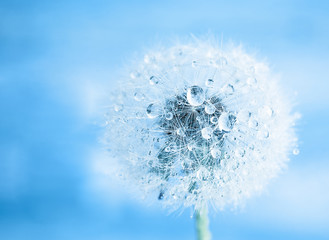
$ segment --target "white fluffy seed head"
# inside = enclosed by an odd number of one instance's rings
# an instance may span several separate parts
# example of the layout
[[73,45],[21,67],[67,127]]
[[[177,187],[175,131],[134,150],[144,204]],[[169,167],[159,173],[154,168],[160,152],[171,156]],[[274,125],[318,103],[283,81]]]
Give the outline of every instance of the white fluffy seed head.
[[145,195],[158,200],[172,209],[193,206],[197,208],[209,203],[221,209],[228,205],[237,205],[244,199],[261,190],[268,180],[277,175],[288,160],[289,154],[296,145],[296,138],[292,127],[296,119],[291,113],[291,106],[278,86],[275,78],[271,73],[267,65],[246,54],[240,47],[234,47],[224,51],[209,42],[198,41],[193,43],[178,45],[157,51],[151,51],[140,61],[133,64],[130,74],[121,80],[121,84],[113,94],[113,101],[107,115],[106,140],[112,156],[120,162],[121,169],[117,170],[133,186],[142,190]]

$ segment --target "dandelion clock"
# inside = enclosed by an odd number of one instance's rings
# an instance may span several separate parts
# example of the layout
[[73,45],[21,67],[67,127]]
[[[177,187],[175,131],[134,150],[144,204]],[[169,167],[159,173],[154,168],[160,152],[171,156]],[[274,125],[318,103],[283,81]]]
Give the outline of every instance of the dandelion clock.
[[178,44],[168,48],[161,48],[147,52],[143,58],[133,63],[111,95],[111,105],[107,112],[105,141],[112,158],[118,162],[119,167],[116,171],[131,185],[140,190],[147,199],[155,199],[171,211],[192,207],[195,213],[198,239],[210,239],[208,228],[207,212],[209,208],[222,210],[227,207],[234,208],[252,195],[262,190],[269,180],[277,175],[289,159],[289,152],[296,152],[296,139],[293,128],[296,118],[291,112],[291,106],[277,82],[277,78],[265,63],[258,61],[238,47],[221,48],[209,41],[195,40],[186,44]]

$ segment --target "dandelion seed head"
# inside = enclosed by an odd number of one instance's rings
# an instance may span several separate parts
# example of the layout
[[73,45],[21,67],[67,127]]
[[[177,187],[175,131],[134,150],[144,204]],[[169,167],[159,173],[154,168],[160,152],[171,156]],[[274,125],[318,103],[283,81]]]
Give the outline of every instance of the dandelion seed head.
[[112,106],[108,109],[105,140],[113,157],[119,161],[122,167],[119,171],[132,186],[141,189],[145,196],[155,199],[172,209],[192,206],[198,209],[205,204],[210,204],[221,209],[229,205],[236,206],[254,193],[261,191],[271,178],[275,177],[285,165],[289,158],[290,153],[298,154],[293,126],[296,120],[295,115],[291,114],[291,106],[278,84],[276,78],[265,63],[258,61],[243,51],[241,47],[234,47],[224,50],[208,42],[197,41],[187,44],[180,44],[169,48],[147,53],[143,59],[132,64],[133,68],[121,82],[112,96]]

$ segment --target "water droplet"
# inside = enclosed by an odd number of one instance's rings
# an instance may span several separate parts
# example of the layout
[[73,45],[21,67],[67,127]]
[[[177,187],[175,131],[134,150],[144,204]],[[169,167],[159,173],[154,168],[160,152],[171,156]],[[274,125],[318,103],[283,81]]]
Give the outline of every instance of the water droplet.
[[123,109],[123,105],[121,104],[115,104],[114,106],[114,110],[117,112],[124,110]]
[[241,122],[248,122],[251,115],[251,113],[247,110],[242,110],[238,112],[237,117],[238,121]]
[[263,139],[265,139],[269,137],[269,133],[268,130],[265,129],[261,131],[258,133],[258,138]]
[[156,61],[156,58],[153,56],[147,55],[147,53],[144,57],[144,62],[148,64],[153,63],[157,62]]
[[206,86],[209,87],[213,87],[214,83],[214,80],[212,79],[207,79],[205,83]]
[[173,71],[178,72],[180,70],[181,66],[177,64],[176,63],[173,67]]
[[226,85],[221,89],[224,94],[228,95],[232,95],[234,92],[235,91],[233,85],[229,84]]
[[213,136],[212,135],[213,131],[211,127],[206,127],[202,129],[201,132],[203,138],[208,140],[209,139]]
[[216,159],[220,157],[221,155],[221,151],[217,148],[213,148],[213,150],[212,148],[210,152],[212,156],[212,157]]
[[166,120],[170,120],[173,119],[173,113],[171,112],[167,112],[165,116]]
[[259,111],[260,115],[265,118],[267,119],[272,117],[274,112],[271,107],[267,106],[262,107]]
[[206,168],[202,167],[197,171],[197,174],[196,175],[199,180],[203,180],[203,181],[207,180],[209,176],[209,172]]
[[195,61],[192,61],[192,67],[195,68],[199,66],[199,62],[197,60],[193,60]]
[[138,91],[134,93],[134,98],[136,101],[140,101],[144,99],[145,96],[143,96],[145,95]]
[[217,67],[223,67],[227,65],[227,59],[224,57],[220,57],[219,59],[215,61],[216,68]]
[[185,132],[183,128],[178,128],[176,131],[177,135],[181,136],[181,137],[185,136]]
[[183,50],[181,49],[177,49],[177,53],[176,51],[177,56],[182,56],[183,54]]
[[136,112],[135,117],[136,115],[136,119],[141,119],[145,116],[142,115],[144,114],[140,112]]
[[213,114],[216,110],[216,108],[212,103],[208,102],[205,106],[205,112],[208,114]]
[[160,116],[159,112],[160,114],[160,110],[158,106],[152,103],[150,104],[149,105],[146,110],[147,116],[152,119],[157,117],[159,114]]
[[253,74],[255,73],[255,67],[254,66],[250,66],[248,70],[247,71],[248,73]]
[[293,153],[294,155],[298,155],[300,152],[298,148],[294,148],[296,149],[293,149]]
[[245,150],[241,148],[240,148],[235,151],[235,155],[238,157],[244,157],[245,155]]
[[187,147],[189,151],[191,151],[195,148],[195,144],[193,142],[189,142],[191,143],[188,143]]
[[130,77],[133,79],[140,77],[142,75],[140,73],[136,71],[132,71],[130,74]]
[[215,116],[214,116],[210,118],[211,123],[216,124],[218,122],[218,118]]
[[248,85],[252,85],[251,86],[256,84],[257,82],[256,78],[252,77],[248,77],[246,82],[247,82]]
[[158,197],[158,200],[162,200],[164,198],[164,194],[161,190]]
[[157,85],[159,82],[159,78],[155,76],[151,76],[149,82],[151,85]]
[[225,112],[221,114],[218,120],[218,126],[219,130],[224,131],[230,131],[233,127],[235,119],[235,117],[234,116],[229,114]]
[[258,126],[259,125],[257,120],[253,118],[252,117],[249,121],[248,126],[251,128],[257,128]]
[[191,104],[193,106],[198,106],[202,105],[205,99],[205,95],[204,91],[201,87],[195,86],[191,86],[193,87],[188,88],[187,93],[187,99],[190,105]]

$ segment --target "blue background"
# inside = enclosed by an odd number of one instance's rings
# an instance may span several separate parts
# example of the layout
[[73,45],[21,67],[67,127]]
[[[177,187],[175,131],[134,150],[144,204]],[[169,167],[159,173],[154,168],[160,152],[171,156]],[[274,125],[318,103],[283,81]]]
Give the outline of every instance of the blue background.
[[293,156],[288,168],[281,177],[272,182],[264,194],[250,199],[242,210],[211,213],[211,229],[214,239],[329,239],[329,129],[328,125],[329,111],[329,1],[323,1],[176,1],[172,0],[166,1],[35,1],[1,0],[0,8],[0,240],[19,239],[94,239],[194,239],[194,222],[188,210],[180,214],[169,214],[155,206],[148,206],[136,200],[99,171],[103,166],[97,162],[103,157],[98,140],[100,134],[99,119],[107,94],[117,79],[118,71],[133,54],[158,42],[188,36],[192,33],[198,36],[210,32],[227,42],[243,43],[248,51],[267,58],[273,69],[281,74],[285,88],[290,93],[299,93],[291,98],[298,104],[296,108],[303,116],[298,125],[301,153],[297,156]]

